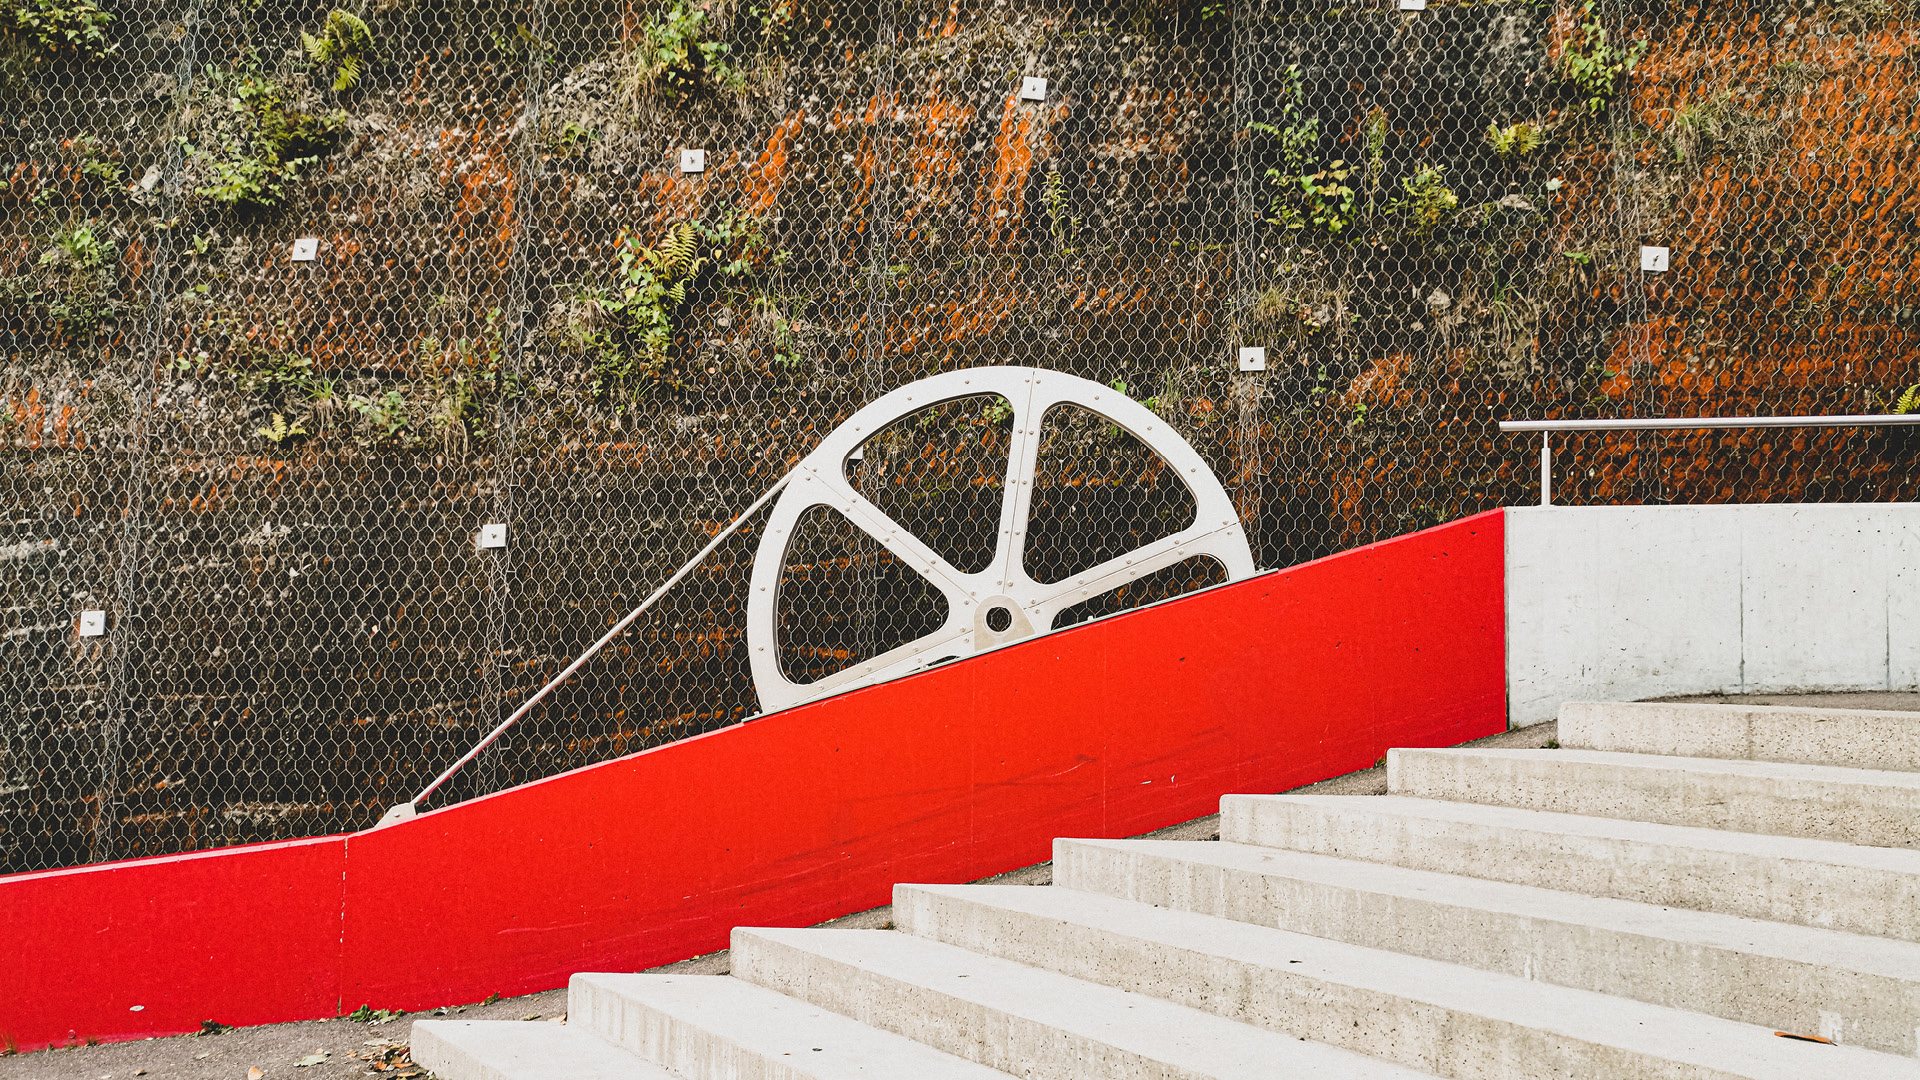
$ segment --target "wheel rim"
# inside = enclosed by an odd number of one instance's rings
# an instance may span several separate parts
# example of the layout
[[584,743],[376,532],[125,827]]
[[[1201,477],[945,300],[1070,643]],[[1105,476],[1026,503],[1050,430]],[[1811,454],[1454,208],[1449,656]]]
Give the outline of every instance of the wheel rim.
[[[747,612],[747,636],[751,668],[762,712],[773,712],[844,691],[893,679],[950,657],[964,657],[1050,632],[1059,611],[1196,556],[1209,556],[1223,567],[1227,581],[1241,580],[1255,572],[1250,547],[1231,500],[1199,454],[1163,420],[1121,392],[1072,375],[1026,367],[982,367],[945,373],[896,389],[864,407],[830,433],[800,464],[771,512],[754,560]],[[1056,405],[1076,405],[1127,431],[1172,468],[1193,497],[1197,514],[1186,528],[1048,584],[1029,577],[1023,559],[1030,523],[1043,417]],[[936,405],[979,395],[1000,395],[1012,410],[1012,432],[992,559],[980,573],[963,573],[855,489],[844,474],[849,454],[895,422]],[[779,592],[801,514],[817,505],[836,511],[945,596],[949,614],[939,629],[807,684],[789,680],[780,663]]]

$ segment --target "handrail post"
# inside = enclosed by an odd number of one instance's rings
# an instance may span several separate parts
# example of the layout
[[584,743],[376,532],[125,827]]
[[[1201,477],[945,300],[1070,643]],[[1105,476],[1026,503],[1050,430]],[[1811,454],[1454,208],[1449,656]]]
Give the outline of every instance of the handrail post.
[[1552,501],[1552,474],[1551,469],[1552,453],[1550,443],[1550,432],[1543,430],[1541,434],[1542,439],[1539,460],[1540,484],[1540,506],[1550,506]]

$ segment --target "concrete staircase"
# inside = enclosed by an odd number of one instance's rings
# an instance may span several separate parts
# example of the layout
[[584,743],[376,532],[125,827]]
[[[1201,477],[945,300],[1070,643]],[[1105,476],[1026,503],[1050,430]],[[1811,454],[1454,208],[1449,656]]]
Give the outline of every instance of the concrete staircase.
[[568,1025],[420,1020],[413,1028],[413,1057],[445,1080],[668,1078],[1307,1077],[1920,1079],[1920,714],[1712,705],[1574,704],[1561,710],[1561,750],[1392,750],[1387,796],[1229,796],[1222,801],[1221,842],[1057,840],[1053,887],[905,885],[895,887],[895,930],[736,929],[729,977],[581,973],[570,982]]

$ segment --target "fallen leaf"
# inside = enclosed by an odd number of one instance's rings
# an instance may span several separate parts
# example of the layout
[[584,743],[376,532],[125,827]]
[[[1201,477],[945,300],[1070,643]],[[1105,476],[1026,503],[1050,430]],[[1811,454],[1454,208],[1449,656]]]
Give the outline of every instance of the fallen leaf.
[[540,1014],[531,1014],[521,1017],[522,1021],[531,1021],[539,1019]]
[[248,1080],[260,1080],[264,1075],[264,1071],[257,1067],[250,1067],[248,1071]]
[[326,1061],[329,1055],[324,1051],[320,1051],[304,1057],[295,1062],[295,1066],[300,1068],[315,1066],[322,1064]]

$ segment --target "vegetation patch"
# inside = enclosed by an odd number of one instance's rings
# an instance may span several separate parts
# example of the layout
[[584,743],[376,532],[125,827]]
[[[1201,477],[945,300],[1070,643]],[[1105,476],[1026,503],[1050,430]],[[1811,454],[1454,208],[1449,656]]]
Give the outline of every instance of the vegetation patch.
[[1581,10],[1581,20],[1565,44],[1560,60],[1560,77],[1584,98],[1589,112],[1596,114],[1604,110],[1625,85],[1628,78],[1646,54],[1650,43],[1646,38],[1624,46],[1615,45],[1596,12],[1596,0],[1584,0]]
[[12,0],[6,7],[0,9],[0,29],[24,54],[23,58],[31,63],[62,59],[95,60],[104,58],[115,50],[107,31],[115,16],[93,0]]
[[[598,317],[575,328],[574,347],[593,356],[592,396],[629,401],[655,388],[685,390],[691,373],[675,348],[679,315],[699,289],[723,293],[745,285],[764,262],[782,262],[783,253],[769,251],[767,240],[756,222],[733,210],[714,221],[694,219],[673,223],[651,246],[630,230],[622,230],[616,242],[616,267],[612,286],[582,291]],[[776,319],[777,359],[784,364],[793,347],[790,329]],[[765,308],[764,297],[754,298]]]
[[256,73],[215,73],[209,80],[206,122],[211,129],[200,142],[187,144],[188,157],[203,170],[205,179],[194,192],[221,205],[244,210],[269,210],[283,204],[297,178],[332,148],[347,124],[344,112],[338,110],[317,115],[292,107],[287,90],[278,82]]
[[332,74],[332,89],[337,92],[349,89],[358,83],[365,67],[371,61],[374,48],[373,37],[365,22],[350,12],[334,8],[330,13],[318,34],[301,33],[302,46],[313,65]]
[[709,89],[736,89],[745,84],[743,74],[727,62],[731,46],[713,36],[705,7],[678,0],[647,21],[627,56],[628,72],[623,90],[630,105],[656,94],[671,105],[680,105]]

